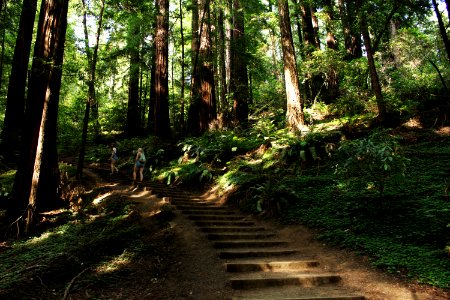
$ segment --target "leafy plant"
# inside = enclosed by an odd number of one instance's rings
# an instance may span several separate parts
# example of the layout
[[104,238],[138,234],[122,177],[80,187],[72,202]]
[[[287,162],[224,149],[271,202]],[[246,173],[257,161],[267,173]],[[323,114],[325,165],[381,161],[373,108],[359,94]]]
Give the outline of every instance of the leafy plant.
[[400,174],[404,176],[409,160],[400,154],[399,145],[395,138],[389,135],[387,130],[380,130],[373,133],[368,137],[362,139],[344,142],[338,149],[339,155],[345,156],[345,162],[336,165],[336,171],[341,174],[348,176],[362,176],[368,180],[368,188],[374,188],[378,190],[380,197],[382,197],[387,180],[392,176]]

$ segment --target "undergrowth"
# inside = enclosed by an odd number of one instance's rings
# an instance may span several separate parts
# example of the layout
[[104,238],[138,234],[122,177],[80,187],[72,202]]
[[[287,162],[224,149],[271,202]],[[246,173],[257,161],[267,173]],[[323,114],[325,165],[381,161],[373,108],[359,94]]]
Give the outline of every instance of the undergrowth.
[[[8,249],[0,254],[0,298],[7,299],[33,299],[37,294],[44,299],[61,299],[69,282],[79,274],[86,272],[81,280],[71,287],[72,291],[88,286],[102,285],[115,280],[131,261],[136,261],[146,253],[152,253],[152,244],[144,243],[141,238],[144,229],[139,222],[139,217],[128,200],[118,197],[108,197],[103,188],[92,192],[96,195],[84,195],[91,200],[91,204],[86,205],[76,213],[72,211],[59,212],[56,216],[46,218],[56,220],[59,216],[64,218],[35,236],[25,240],[20,240],[10,245]],[[101,203],[93,204],[94,197],[104,199]]]
[[[275,126],[276,115],[263,116],[251,129],[239,132],[221,131],[213,132],[200,138],[190,138],[179,144],[182,151],[181,158],[155,173],[168,183],[179,183],[188,182],[190,186],[197,185],[205,186],[204,174],[208,174],[207,183],[218,186],[218,194],[227,196],[229,202],[248,212],[277,218],[287,223],[300,223],[321,230],[320,239],[327,243],[348,248],[369,256],[374,266],[418,282],[442,288],[450,288],[450,254],[448,248],[450,244],[450,202],[444,191],[448,188],[450,157],[450,137],[428,131],[404,134],[391,130],[378,131],[344,143],[340,141],[339,131],[333,130],[314,131],[297,135],[292,134]],[[411,134],[415,136],[411,141]]]

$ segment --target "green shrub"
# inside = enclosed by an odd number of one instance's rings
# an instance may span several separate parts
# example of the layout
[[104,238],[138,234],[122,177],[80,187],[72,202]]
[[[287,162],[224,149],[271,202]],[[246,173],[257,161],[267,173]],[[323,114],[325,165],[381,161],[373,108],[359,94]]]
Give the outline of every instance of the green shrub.
[[399,145],[396,139],[391,136],[386,130],[380,130],[372,133],[369,137],[357,140],[343,142],[338,151],[338,155],[340,155],[345,159],[344,162],[336,165],[336,171],[340,174],[350,177],[361,176],[367,180],[368,188],[375,188],[379,193],[382,198],[387,179],[393,176],[400,174],[404,176],[407,167],[408,159],[400,154]]

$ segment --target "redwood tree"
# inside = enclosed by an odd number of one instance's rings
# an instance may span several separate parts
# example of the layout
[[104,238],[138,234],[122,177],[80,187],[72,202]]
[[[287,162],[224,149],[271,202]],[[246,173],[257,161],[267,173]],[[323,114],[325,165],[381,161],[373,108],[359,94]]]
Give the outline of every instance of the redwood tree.
[[[23,121],[23,139],[19,165],[16,175],[13,190],[13,207],[9,212],[10,216],[21,216],[18,220],[25,221],[27,233],[31,230],[36,218],[36,212],[45,208],[43,204],[50,205],[57,199],[59,176],[56,146],[56,133],[57,115],[61,82],[65,35],[67,26],[67,20],[68,0],[47,0],[42,2],[34,52],[34,56],[28,88],[28,94],[25,113],[26,117]],[[26,211],[26,217],[22,214]]]
[[6,109],[3,130],[1,136],[1,150],[6,159],[10,161],[14,160],[14,153],[19,151],[21,131],[21,125],[24,118],[25,104],[25,98],[27,75],[31,46],[34,22],[37,8],[37,0],[23,0],[22,9],[18,33],[14,50],[14,54],[12,64],[12,68],[9,80]]
[[155,99],[154,114],[155,118],[154,129],[154,134],[160,137],[167,138],[170,134],[169,103],[168,68],[168,44],[169,22],[169,0],[157,0],[157,18],[155,42],[156,51],[155,52]]
[[283,54],[284,70],[287,104],[287,125],[293,130],[301,130],[304,125],[303,103],[301,97],[299,87],[298,73],[296,64],[296,60],[290,23],[288,0],[278,0],[279,21],[280,25],[282,50]]
[[194,52],[193,59],[192,84],[191,93],[191,104],[189,108],[189,132],[194,135],[204,132],[208,129],[210,122],[217,118],[216,109],[215,88],[213,68],[213,61],[211,39],[210,4],[210,0],[199,0],[196,4],[196,10],[193,11],[192,26],[193,33],[198,31],[198,34],[193,35],[192,50]]
[[342,25],[342,29],[344,36],[344,42],[348,60],[362,57],[362,53],[360,33],[358,29],[357,22],[357,17],[355,13],[355,4],[353,0],[339,0],[339,4],[340,14]]

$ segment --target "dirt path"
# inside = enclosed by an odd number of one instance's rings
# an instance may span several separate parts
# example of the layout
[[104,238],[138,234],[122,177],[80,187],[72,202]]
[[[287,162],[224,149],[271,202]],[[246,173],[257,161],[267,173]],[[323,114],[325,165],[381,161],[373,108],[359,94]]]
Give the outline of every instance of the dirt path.
[[[196,299],[200,300],[227,299],[244,295],[239,291],[233,290],[229,281],[230,275],[224,269],[224,261],[218,257],[217,251],[200,231],[181,212],[176,210],[169,226],[155,234],[154,221],[150,221],[151,217],[164,202],[161,196],[152,195],[150,188],[144,186],[137,188],[124,185],[116,185],[113,191],[119,195],[128,197],[138,206],[144,225],[154,234],[144,237],[160,255],[151,254],[128,266],[128,271],[113,285],[108,285],[95,293],[98,299],[154,299],[169,300]],[[350,252],[325,245],[315,239],[316,233],[302,226],[282,226],[273,222],[256,220],[258,224],[275,232],[281,239],[289,241],[292,247],[299,249],[303,256],[310,255],[319,261],[321,270],[339,273],[343,279],[340,284],[350,291],[364,296],[369,300],[450,300],[450,294],[440,290],[405,282],[399,278],[382,272],[371,267],[367,259]],[[90,298],[91,292],[85,291],[84,295],[78,294],[70,298],[74,299]],[[267,289],[267,296],[270,300],[271,289]]]

